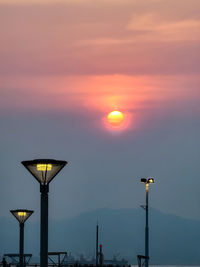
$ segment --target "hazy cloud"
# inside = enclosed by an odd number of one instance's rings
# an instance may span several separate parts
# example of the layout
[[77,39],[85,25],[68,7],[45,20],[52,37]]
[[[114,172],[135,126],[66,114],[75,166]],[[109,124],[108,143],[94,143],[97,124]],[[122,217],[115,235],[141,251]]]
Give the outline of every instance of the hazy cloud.
[[128,25],[128,29],[134,31],[139,32],[137,40],[139,42],[143,41],[156,42],[161,41],[159,42],[165,41],[169,42],[186,41],[199,41],[200,39],[199,31],[200,23],[200,19],[188,19],[177,21],[168,21],[162,20],[162,18],[153,14],[141,14],[143,15],[134,17]]

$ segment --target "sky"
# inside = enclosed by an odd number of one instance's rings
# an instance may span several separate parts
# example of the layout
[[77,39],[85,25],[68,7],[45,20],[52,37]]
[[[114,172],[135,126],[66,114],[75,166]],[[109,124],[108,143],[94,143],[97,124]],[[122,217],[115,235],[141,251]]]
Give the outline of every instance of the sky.
[[[39,220],[40,199],[39,184],[19,162],[39,158],[52,158],[69,161],[67,165],[50,184],[49,203],[49,217],[55,219],[69,218],[84,212],[102,208],[120,209],[137,208],[145,202],[145,188],[140,182],[141,177],[155,177],[155,184],[150,187],[150,206],[165,213],[175,214],[184,218],[200,219],[200,167],[199,163],[200,153],[200,66],[200,0],[67,0],[63,1],[37,0],[0,0],[0,34],[1,38],[0,51],[0,160],[1,171],[0,188],[1,217],[11,218],[10,209],[24,208],[36,210],[31,219]],[[124,113],[125,120],[122,126],[113,128],[107,121],[107,114],[114,110],[119,110]]]

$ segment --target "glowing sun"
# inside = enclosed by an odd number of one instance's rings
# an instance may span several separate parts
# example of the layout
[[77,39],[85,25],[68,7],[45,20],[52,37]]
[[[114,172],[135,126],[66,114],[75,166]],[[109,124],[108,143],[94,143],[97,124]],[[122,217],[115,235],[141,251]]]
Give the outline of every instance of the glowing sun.
[[124,114],[121,112],[116,110],[111,112],[107,115],[107,119],[110,125],[111,124],[113,126],[117,127],[121,125],[124,121]]

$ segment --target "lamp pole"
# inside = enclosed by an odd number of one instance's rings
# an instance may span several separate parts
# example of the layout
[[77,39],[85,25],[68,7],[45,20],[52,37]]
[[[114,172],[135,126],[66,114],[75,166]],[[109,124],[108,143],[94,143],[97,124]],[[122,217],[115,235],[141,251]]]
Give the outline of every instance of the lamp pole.
[[145,267],[149,267],[149,205],[148,201],[149,203],[148,197],[149,199],[149,185],[150,183],[154,183],[154,179],[152,178],[147,178],[149,179],[143,178],[141,180],[142,183],[145,183],[146,193],[146,199],[145,212],[146,216],[145,225]]
[[40,263],[41,267],[44,266],[48,266],[48,200],[49,184],[45,185],[40,184],[41,202],[41,222],[40,241]]
[[67,163],[66,161],[57,160],[51,159],[34,159],[36,160],[26,161],[22,161],[22,163],[27,170],[33,175],[40,184],[41,202],[41,214],[40,235],[40,267],[48,267],[48,200],[49,184],[53,179],[61,170]]
[[20,267],[23,267],[24,265],[24,223],[20,223],[20,234],[19,249],[19,263]]
[[149,261],[149,233],[148,218],[148,201],[149,189],[149,185],[150,184],[146,183],[146,210],[145,208],[146,215],[146,219],[145,234],[145,258],[146,256],[145,261],[145,267],[148,267]]
[[15,217],[19,222],[20,231],[19,238],[19,265],[20,267],[24,267],[24,224],[27,219],[31,216],[33,212],[32,210],[19,209],[17,210],[12,210],[10,211]]

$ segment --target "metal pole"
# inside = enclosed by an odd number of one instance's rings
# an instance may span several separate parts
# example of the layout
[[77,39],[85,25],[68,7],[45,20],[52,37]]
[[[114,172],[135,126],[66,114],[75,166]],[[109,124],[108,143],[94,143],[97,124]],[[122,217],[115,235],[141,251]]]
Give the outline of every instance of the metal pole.
[[148,219],[148,199],[149,185],[150,184],[146,183],[146,210],[145,208],[146,212],[146,220],[145,235],[145,258],[146,256],[145,261],[145,267],[148,267],[149,265],[149,234]]
[[62,266],[60,264],[60,254],[58,254],[58,266]]
[[19,263],[20,267],[23,267],[24,263],[24,223],[20,223],[20,234],[19,249]]
[[47,185],[40,185],[41,199],[41,220],[40,239],[40,267],[48,267],[48,198],[49,186]]
[[98,266],[98,223],[96,226],[96,266]]
[[102,249],[102,245],[100,245],[99,259],[99,263],[100,267],[104,266],[103,265],[103,256]]

